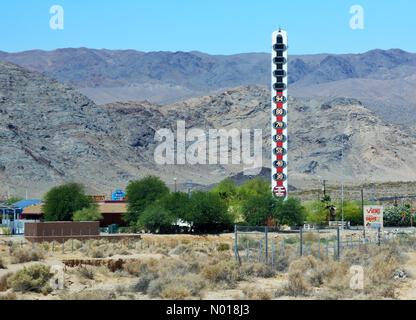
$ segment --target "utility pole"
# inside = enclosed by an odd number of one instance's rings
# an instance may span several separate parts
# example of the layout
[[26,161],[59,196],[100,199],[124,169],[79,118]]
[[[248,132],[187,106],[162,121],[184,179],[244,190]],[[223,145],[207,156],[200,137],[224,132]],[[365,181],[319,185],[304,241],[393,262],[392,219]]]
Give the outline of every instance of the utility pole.
[[341,163],[342,168],[341,175],[341,217],[342,223],[341,227],[343,231],[344,229],[344,212],[343,208],[344,202],[344,134],[342,137],[342,144]]
[[[361,188],[361,210],[364,216],[364,190],[365,189]],[[365,240],[366,235],[365,230],[365,223],[363,226],[363,237]]]
[[178,178],[174,177],[174,191],[176,194],[177,190],[177,179]]

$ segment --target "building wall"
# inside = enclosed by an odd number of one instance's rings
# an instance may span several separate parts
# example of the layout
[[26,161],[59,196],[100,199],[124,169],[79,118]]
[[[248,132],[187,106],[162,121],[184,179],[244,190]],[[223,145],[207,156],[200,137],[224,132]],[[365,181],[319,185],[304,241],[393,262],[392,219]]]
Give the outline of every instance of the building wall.
[[25,223],[25,238],[30,241],[36,242],[49,241],[65,241],[73,238],[82,239],[99,237],[100,233],[99,226],[99,222],[36,222],[32,223]]

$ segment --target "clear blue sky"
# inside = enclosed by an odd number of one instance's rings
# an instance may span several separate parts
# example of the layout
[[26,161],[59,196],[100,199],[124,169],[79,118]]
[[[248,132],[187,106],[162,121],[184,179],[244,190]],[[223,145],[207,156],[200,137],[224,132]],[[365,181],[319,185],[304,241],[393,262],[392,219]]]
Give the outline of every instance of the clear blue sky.
[[[336,53],[362,52],[376,48],[399,48],[416,53],[416,1],[411,0],[276,0],[97,0],[3,0],[0,3],[0,50],[13,52],[34,49],[43,49],[48,50],[65,47],[81,47],[119,49],[134,49],[144,51],[187,51],[196,50],[214,54],[225,54],[245,52],[269,52],[271,32],[281,26],[288,31],[291,50],[291,54],[303,54],[327,52]],[[55,4],[61,5],[65,11],[65,28],[61,31],[52,31],[49,27],[49,8]],[[349,26],[350,15],[349,8],[356,3],[364,8],[365,21],[364,30],[352,30]]]

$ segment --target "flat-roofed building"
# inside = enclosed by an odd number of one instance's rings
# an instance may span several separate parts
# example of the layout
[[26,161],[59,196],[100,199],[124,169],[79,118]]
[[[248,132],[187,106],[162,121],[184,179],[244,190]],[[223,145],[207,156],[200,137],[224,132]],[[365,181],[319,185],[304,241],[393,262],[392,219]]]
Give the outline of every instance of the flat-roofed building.
[[[120,226],[126,226],[127,224],[123,219],[124,214],[127,212],[127,203],[120,201],[106,201],[102,202],[97,203],[99,210],[104,218],[100,222],[100,227],[106,227],[112,224],[116,224]],[[22,215],[24,219],[33,220],[41,220],[43,216],[42,204],[38,204],[24,208]]]

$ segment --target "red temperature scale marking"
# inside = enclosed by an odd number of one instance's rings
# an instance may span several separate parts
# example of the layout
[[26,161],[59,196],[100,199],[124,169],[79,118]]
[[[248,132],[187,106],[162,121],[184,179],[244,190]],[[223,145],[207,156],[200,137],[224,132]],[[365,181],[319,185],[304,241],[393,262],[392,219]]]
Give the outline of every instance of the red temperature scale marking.
[[[285,134],[284,133],[284,130],[279,128],[277,129],[276,130],[276,135],[282,134],[281,135]],[[276,180],[276,186],[279,187],[283,187],[283,182],[282,180],[278,180],[277,182]],[[283,148],[283,141],[277,141],[276,143],[276,147],[279,147]],[[276,173],[282,173],[284,172],[283,167],[280,167],[276,168]],[[280,109],[283,108],[283,103],[279,102],[276,103],[276,108]],[[276,116],[276,122],[283,122],[283,116]],[[283,160],[283,154],[277,154],[276,156],[276,160]],[[281,97],[283,96],[283,92],[276,92],[276,96]]]
[[[275,147],[272,146],[272,160],[271,181],[273,194],[277,197],[287,198],[287,120],[285,123],[285,118],[287,115],[287,94],[285,95],[287,88],[287,35],[285,31],[280,30],[273,32],[272,73],[272,96],[274,94],[272,106],[272,128],[272,139],[275,143]],[[282,112],[276,112],[275,110],[282,110]],[[279,149],[274,153],[274,148]]]

